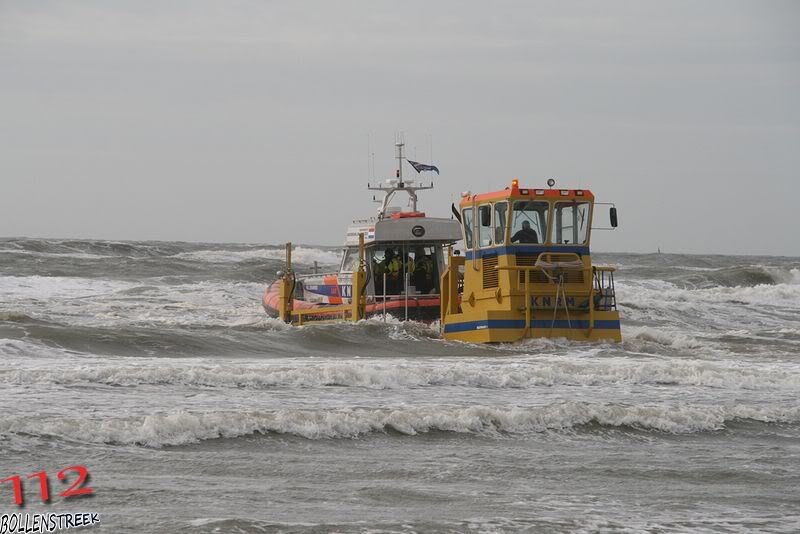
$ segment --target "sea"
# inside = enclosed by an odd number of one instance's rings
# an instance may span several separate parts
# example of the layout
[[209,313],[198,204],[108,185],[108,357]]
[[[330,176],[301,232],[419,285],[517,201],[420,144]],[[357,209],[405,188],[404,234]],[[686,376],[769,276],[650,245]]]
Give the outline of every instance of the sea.
[[[100,521],[89,531],[121,533],[410,533],[414,532],[681,533],[800,532],[800,257],[596,253],[595,262],[614,265],[624,341],[618,344],[539,339],[487,347],[442,340],[437,325],[374,319],[354,323],[292,327],[265,316],[259,298],[284,264],[281,245],[21,239],[0,239],[0,480],[20,475],[24,507],[15,504],[13,479],[0,484],[0,514],[97,513]],[[340,255],[335,247],[297,246],[293,256],[299,270],[334,269]],[[91,495],[61,496],[80,476],[76,466],[84,466]],[[46,472],[50,501],[44,504],[38,474]]]

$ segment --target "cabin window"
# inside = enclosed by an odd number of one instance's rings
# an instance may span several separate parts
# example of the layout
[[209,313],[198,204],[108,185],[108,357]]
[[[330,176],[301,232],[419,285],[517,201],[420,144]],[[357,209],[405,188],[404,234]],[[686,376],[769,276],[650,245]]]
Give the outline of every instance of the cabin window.
[[[390,245],[376,248],[372,258],[372,270],[374,278],[376,295],[381,295],[385,292],[388,295],[404,294],[406,283],[413,286],[413,280],[409,277],[414,271],[414,252],[403,246]],[[386,283],[384,288],[384,279]]]
[[542,201],[516,201],[513,205],[513,210],[511,230],[511,243],[524,244],[536,244],[545,242],[547,234],[547,226],[549,210],[549,203]]
[[409,251],[409,270],[410,274],[409,281],[417,294],[438,294],[439,290],[439,274],[437,252],[435,245],[416,247]]
[[484,247],[491,246],[493,242],[492,235],[492,206],[488,204],[479,206],[478,211],[479,217],[478,224],[479,246]]
[[462,210],[462,217],[464,234],[466,246],[467,249],[473,249],[473,212],[472,208],[467,208]]
[[494,242],[497,244],[505,244],[505,234],[507,222],[507,218],[508,204],[505,202],[499,202],[494,205]]
[[358,266],[359,254],[358,249],[347,249],[345,252],[342,264],[341,271],[344,272],[353,272],[358,270],[359,264]]
[[587,240],[590,223],[590,202],[560,202],[555,204],[555,214],[552,241],[555,244],[585,244]]

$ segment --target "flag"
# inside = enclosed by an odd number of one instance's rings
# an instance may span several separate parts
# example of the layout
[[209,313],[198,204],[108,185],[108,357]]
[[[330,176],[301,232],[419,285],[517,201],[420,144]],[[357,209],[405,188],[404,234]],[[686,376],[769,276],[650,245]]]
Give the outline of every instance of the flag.
[[407,160],[408,162],[414,169],[417,173],[421,173],[423,171],[432,171],[437,173],[438,176],[440,170],[435,166],[412,161],[413,160]]

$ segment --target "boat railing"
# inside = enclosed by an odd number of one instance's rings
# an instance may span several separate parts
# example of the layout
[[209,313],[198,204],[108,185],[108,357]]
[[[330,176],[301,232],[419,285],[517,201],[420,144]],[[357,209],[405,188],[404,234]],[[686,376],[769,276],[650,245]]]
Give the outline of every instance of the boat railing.
[[279,316],[282,321],[293,324],[302,325],[307,322],[312,322],[347,320],[357,321],[365,317],[366,299],[366,268],[364,250],[364,233],[359,233],[359,268],[352,273],[352,295],[349,304],[330,306],[323,306],[306,309],[294,309],[294,292],[298,278],[292,269],[292,242],[286,243],[286,270],[281,275],[279,281]]
[[576,262],[557,263],[549,262],[537,262],[537,265],[529,266],[500,266],[494,267],[498,270],[520,271],[524,273],[525,305],[525,336],[527,336],[531,325],[533,306],[531,295],[532,280],[531,273],[536,272],[542,272],[551,281],[557,280],[551,330],[555,322],[557,313],[559,309],[559,302],[563,303],[563,310],[566,315],[568,325],[571,329],[571,323],[569,315],[570,310],[567,296],[563,281],[563,274],[557,271],[581,271],[594,273],[595,284],[590,284],[587,299],[589,305],[585,308],[574,308],[573,312],[578,311],[589,315],[588,330],[592,330],[594,326],[594,312],[616,309],[616,302],[613,283],[613,277],[614,267],[606,266],[581,266]]
[[382,273],[382,294],[375,294],[366,298],[373,299],[373,302],[381,304],[381,308],[377,310],[381,315],[382,318],[385,322],[388,314],[387,302],[398,301],[403,301],[404,320],[409,320],[409,312],[410,304],[413,304],[412,308],[419,310],[421,299],[427,299],[437,297],[441,297],[440,293],[424,293],[412,292],[409,273],[405,273],[402,293],[386,294],[387,280],[387,273]]
[[453,254],[453,247],[449,245],[447,255],[447,267],[441,277],[440,292],[440,311],[441,325],[444,325],[444,320],[446,316],[460,313],[460,297],[463,292],[463,275],[462,271],[466,262],[465,256],[457,256]]
[[595,306],[598,310],[605,311],[616,310],[617,308],[614,279],[614,274],[615,268],[610,266],[593,266],[594,290],[596,291]]
[[[569,315],[568,301],[563,281],[563,275],[558,273],[559,266],[551,263],[528,266],[496,266],[495,269],[500,270],[518,271],[524,273],[524,296],[525,328],[524,337],[528,337],[532,322],[533,305],[531,291],[532,285],[531,272],[542,272],[550,281],[557,280],[555,288],[555,297],[551,330],[555,326],[556,315],[559,310],[559,302],[562,302],[568,325],[571,329],[571,321]],[[589,330],[594,329],[594,306],[589,305],[587,310],[589,314]],[[591,267],[579,267],[571,264],[562,268],[562,270],[580,271],[591,270]],[[588,297],[591,303],[592,290],[591,285]]]

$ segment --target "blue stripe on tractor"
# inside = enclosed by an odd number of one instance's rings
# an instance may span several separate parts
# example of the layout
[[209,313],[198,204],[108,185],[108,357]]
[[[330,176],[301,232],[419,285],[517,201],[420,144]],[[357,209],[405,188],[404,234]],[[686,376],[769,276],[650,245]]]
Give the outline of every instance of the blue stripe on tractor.
[[560,245],[554,246],[538,245],[526,245],[518,246],[514,246],[498,247],[474,250],[467,250],[465,253],[465,259],[472,259],[476,256],[480,258],[487,255],[526,254],[531,255],[547,252],[556,253],[575,253],[581,255],[588,255],[590,252],[588,246],[576,246]]
[[[471,331],[481,329],[502,328],[509,329],[521,329],[525,328],[525,319],[521,320],[484,320],[447,324],[444,328],[445,333]],[[570,321],[564,320],[531,320],[531,327],[535,329],[565,328],[578,329],[589,329],[589,320],[574,320]],[[594,329],[612,329],[616,330],[620,329],[620,322],[617,320],[594,320]]]

